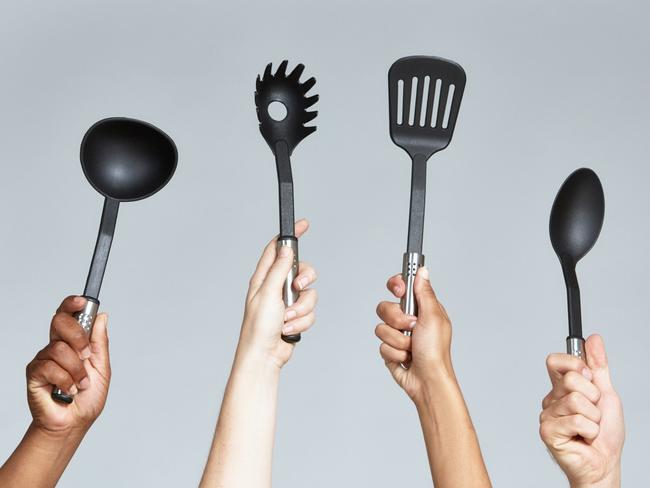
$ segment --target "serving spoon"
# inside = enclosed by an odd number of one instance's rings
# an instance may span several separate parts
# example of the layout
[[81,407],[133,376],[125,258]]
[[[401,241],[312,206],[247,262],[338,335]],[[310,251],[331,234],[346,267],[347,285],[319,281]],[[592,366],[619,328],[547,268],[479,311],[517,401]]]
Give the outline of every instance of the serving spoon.
[[567,291],[569,335],[566,340],[568,354],[585,359],[584,342],[582,327],[580,293],[576,270],[577,263],[592,249],[598,238],[603,225],[605,208],[604,193],[600,180],[592,169],[582,168],[575,171],[565,180],[556,197],[551,210],[549,227],[551,242],[561,264]]

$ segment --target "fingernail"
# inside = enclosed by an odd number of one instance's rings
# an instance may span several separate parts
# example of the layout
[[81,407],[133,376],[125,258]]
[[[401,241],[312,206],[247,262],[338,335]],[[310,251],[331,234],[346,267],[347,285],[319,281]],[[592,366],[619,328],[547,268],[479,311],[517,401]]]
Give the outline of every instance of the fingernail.
[[290,325],[287,326],[286,326],[282,329],[282,333],[283,335],[287,335],[291,334],[294,330],[294,326]]
[[77,394],[78,392],[78,390],[76,386],[75,385],[71,385],[73,386],[69,389],[68,394],[73,396]]
[[413,329],[416,325],[416,321],[413,321],[408,324],[409,328]]
[[91,355],[91,352],[89,347],[86,347],[81,351],[80,356],[82,360],[88,359]]
[[587,368],[584,368],[582,371],[582,375],[587,379],[590,381],[593,379],[593,375],[591,371]]
[[424,279],[428,281],[429,281],[429,271],[427,267],[425,266],[424,266],[420,268],[418,272],[421,276]]
[[297,312],[295,310],[291,309],[290,309],[286,311],[285,316],[285,321],[288,320],[290,320],[296,317],[297,316]]
[[281,248],[280,246],[279,255],[281,257],[286,257],[290,255],[290,248],[287,246],[282,246]]
[[307,277],[302,277],[298,279],[297,283],[300,290],[302,290],[308,285],[308,281]]
[[85,378],[81,380],[79,384],[79,388],[83,389],[87,389],[90,385],[90,381],[88,377],[85,377]]
[[392,289],[392,290],[395,295],[399,294],[400,290],[401,289],[397,286],[394,286]]

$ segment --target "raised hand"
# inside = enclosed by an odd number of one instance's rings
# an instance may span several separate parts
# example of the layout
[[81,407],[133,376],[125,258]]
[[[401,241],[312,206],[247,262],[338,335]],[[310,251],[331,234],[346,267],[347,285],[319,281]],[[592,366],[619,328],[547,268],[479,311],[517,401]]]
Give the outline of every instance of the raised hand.
[[622,404],[612,384],[603,340],[599,335],[592,335],[586,342],[587,365],[581,359],[565,354],[550,354],[547,359],[547,369],[553,386],[542,402],[543,411],[540,416],[540,435],[552,455],[566,475],[572,488],[601,487],[611,488],[620,486],[620,463],[625,434]]
[[[83,309],[87,299],[77,296],[70,296],[63,301],[52,320],[50,330],[50,341],[26,367],[28,401],[35,426],[54,432],[74,428],[88,428],[100,414],[105,404],[111,375],[107,331],[107,317],[104,313],[97,316],[91,336],[87,336],[74,317],[74,313]],[[51,397],[53,384],[63,389],[67,393],[75,396],[72,404],[66,404],[54,401]]]

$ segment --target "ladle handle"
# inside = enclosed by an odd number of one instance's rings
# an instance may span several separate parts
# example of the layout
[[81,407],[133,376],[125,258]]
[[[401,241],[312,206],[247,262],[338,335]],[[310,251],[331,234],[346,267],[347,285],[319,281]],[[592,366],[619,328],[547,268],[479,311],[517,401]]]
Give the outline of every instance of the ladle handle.
[[[420,267],[424,266],[425,257],[422,254],[413,252],[406,252],[403,256],[402,276],[406,287],[405,293],[401,299],[400,303],[402,311],[408,315],[417,316],[418,313],[417,304],[414,293],[414,283],[417,272]],[[403,331],[403,335],[411,336],[411,331]]]
[[[298,293],[293,286],[293,283],[298,274],[299,261],[298,250],[298,240],[294,237],[280,237],[277,242],[277,249],[284,247],[290,247],[293,251],[293,262],[284,284],[282,292],[284,302],[286,307],[289,307],[295,303],[298,299]],[[281,336],[284,341],[288,343],[298,343],[301,339],[301,334],[293,334],[291,335],[283,335]]]
[[[78,312],[74,315],[76,320],[86,333],[87,335],[91,334],[93,325],[99,308],[99,301],[89,297],[83,297],[87,299],[87,303],[82,311]],[[55,386],[52,392],[51,396],[53,400],[67,404],[71,404],[73,401],[73,396],[66,394],[59,388]]]
[[585,341],[582,337],[568,336],[566,340],[567,353],[573,356],[581,359],[586,362],[585,345]]

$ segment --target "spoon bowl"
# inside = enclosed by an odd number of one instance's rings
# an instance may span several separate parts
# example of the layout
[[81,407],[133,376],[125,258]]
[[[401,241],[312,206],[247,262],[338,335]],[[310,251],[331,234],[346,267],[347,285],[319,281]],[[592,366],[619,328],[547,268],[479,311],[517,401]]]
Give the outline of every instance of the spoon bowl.
[[171,138],[154,126],[142,121],[126,118],[107,118],[96,123],[87,131],[82,142],[80,155],[83,172],[94,189],[106,197],[121,202],[140,200],[151,196],[167,184],[175,172],[177,161],[177,150]]
[[551,211],[550,222],[550,236],[553,247],[560,260],[569,259],[575,264],[589,252],[596,242],[602,229],[605,208],[604,193],[600,180],[593,170],[585,168],[581,168],[572,173],[564,182],[557,195]]

